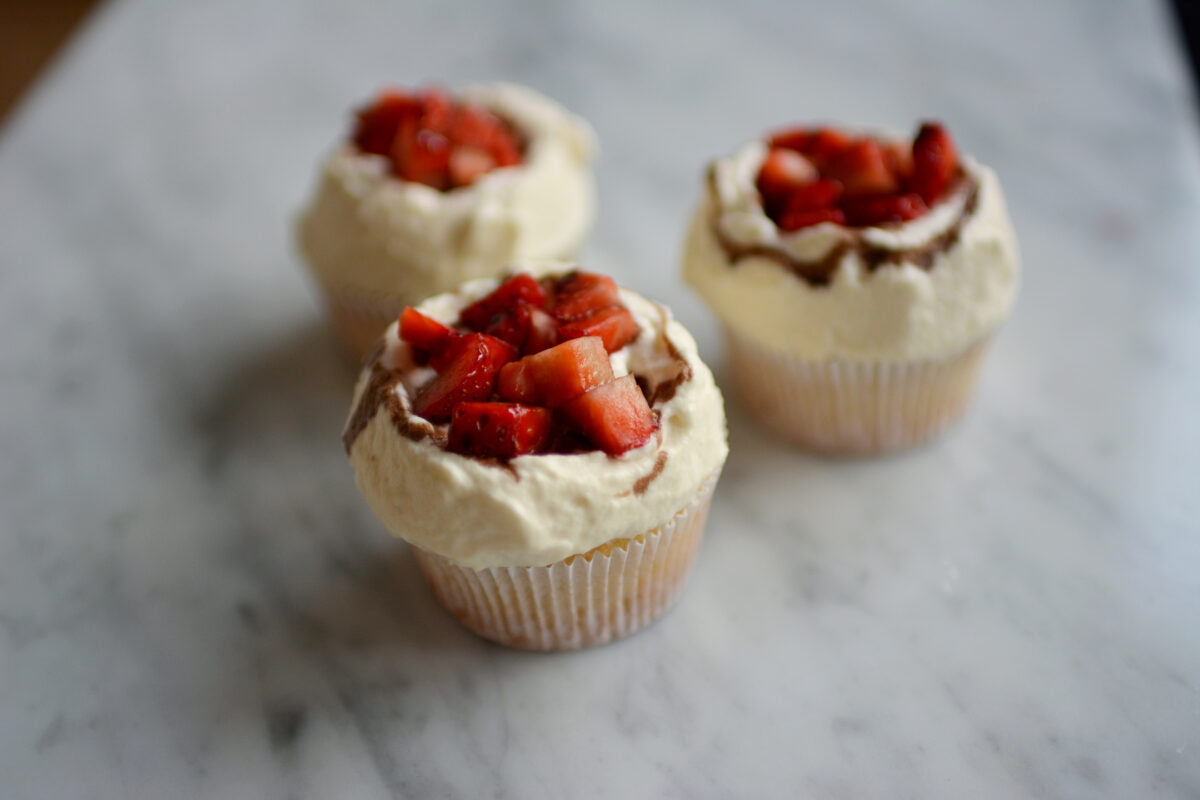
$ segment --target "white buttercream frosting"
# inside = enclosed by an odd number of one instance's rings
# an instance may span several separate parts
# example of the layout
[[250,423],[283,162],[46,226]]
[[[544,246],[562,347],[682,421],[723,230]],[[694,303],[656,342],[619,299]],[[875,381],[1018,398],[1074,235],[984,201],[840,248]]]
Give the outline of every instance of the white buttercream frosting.
[[522,164],[493,170],[469,186],[443,192],[422,184],[395,179],[385,156],[363,153],[349,143],[341,145],[324,162],[315,194],[297,222],[298,247],[321,284],[340,293],[353,292],[409,304],[472,279],[495,276],[515,260],[535,261],[574,257],[593,221],[594,190],[591,166],[595,148],[595,135],[587,123],[531,89],[511,84],[494,83],[468,86],[453,92],[454,99],[488,108],[512,124],[526,142]]
[[[429,438],[413,439],[401,433],[384,402],[349,446],[359,488],[388,530],[413,544],[471,568],[546,565],[613,540],[633,536],[660,525],[692,501],[705,480],[719,471],[727,454],[723,400],[689,333],[671,317],[669,310],[624,289],[620,298],[636,318],[641,332],[634,342],[611,356],[616,375],[662,376],[686,363],[691,377],[678,385],[673,396],[653,407],[660,415],[659,433],[644,446],[613,458],[601,452],[525,455],[501,465],[445,451]],[[390,391],[405,410],[411,396],[432,371],[413,368],[410,351],[394,322],[386,331],[378,368],[402,371],[407,376]],[[425,301],[420,311],[450,324],[465,305],[495,288],[496,281],[483,279]],[[365,399],[374,374],[369,366],[359,380],[350,417]]]
[[[754,180],[768,149],[764,142],[751,142],[733,156],[713,162],[711,184],[694,215],[683,253],[684,279],[700,293],[726,325],[762,345],[803,358],[861,360],[925,360],[953,356],[992,332],[1008,315],[1020,285],[1018,246],[994,172],[967,159],[961,160],[967,179],[920,218],[889,227],[853,229],[826,223],[784,233],[766,216]],[[929,245],[963,219],[958,233],[926,268],[899,258],[869,271],[855,248],[845,246],[857,237],[869,247],[902,253]],[[812,285],[763,250],[807,264],[833,256],[838,248],[844,248],[828,285]],[[755,251],[732,262],[713,225],[730,245]]]

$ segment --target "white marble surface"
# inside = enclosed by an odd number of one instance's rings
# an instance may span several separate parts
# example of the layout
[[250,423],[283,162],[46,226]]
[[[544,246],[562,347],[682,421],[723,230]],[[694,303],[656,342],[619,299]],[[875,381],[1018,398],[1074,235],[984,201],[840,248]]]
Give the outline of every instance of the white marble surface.
[[[105,7],[0,135],[0,730],[0,796],[7,798],[659,797],[980,798],[1200,797],[1200,175],[1195,111],[1165,9],[1152,2],[948,2],[769,4],[571,4],[189,3],[146,0]],[[472,638],[434,605],[403,546],[389,539],[358,496],[337,439],[353,375],[338,359],[288,245],[288,222],[310,186],[316,157],[342,131],[345,109],[382,82],[511,78],[543,89],[593,120],[601,136],[601,219],[586,262],[672,304],[724,377],[715,324],[677,279],[675,260],[704,159],[771,125],[801,117],[906,127],[921,115],[946,118],[963,147],[1000,170],[1023,244],[1028,279],[1016,313],[996,346],[970,418],[939,444],[898,458],[838,462],[809,457],[773,444],[730,398],[731,456],[714,504],[708,539],[682,604],[652,630],[596,651],[548,656],[505,651]]]

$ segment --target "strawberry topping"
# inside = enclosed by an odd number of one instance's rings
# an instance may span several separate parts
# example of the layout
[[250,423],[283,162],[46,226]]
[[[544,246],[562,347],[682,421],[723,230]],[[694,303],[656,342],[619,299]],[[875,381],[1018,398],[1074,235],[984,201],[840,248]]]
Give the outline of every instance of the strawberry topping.
[[940,123],[923,123],[913,141],[879,140],[869,137],[856,138],[832,128],[795,128],[777,132],[768,138],[769,149],[755,181],[767,214],[785,233],[824,222],[859,227],[902,223],[922,216],[947,193],[962,170],[952,138]]
[[435,423],[449,422],[447,450],[481,458],[510,459],[522,455],[593,447],[615,456],[644,443],[658,422],[632,375],[615,380],[610,355],[636,339],[641,330],[631,311],[621,303],[619,290],[611,278],[578,270],[557,278],[536,279],[522,272],[503,281],[489,294],[463,308],[453,328],[410,307],[403,310],[398,331],[420,364],[426,361],[437,373],[413,399],[413,412]]
[[432,88],[419,92],[408,92],[392,89],[382,91],[373,103],[357,112],[352,140],[358,148],[364,152],[388,157],[393,174],[404,180],[421,183],[443,191],[470,185],[493,169],[521,164],[522,148],[517,134],[502,118],[484,108],[454,102],[441,90]]

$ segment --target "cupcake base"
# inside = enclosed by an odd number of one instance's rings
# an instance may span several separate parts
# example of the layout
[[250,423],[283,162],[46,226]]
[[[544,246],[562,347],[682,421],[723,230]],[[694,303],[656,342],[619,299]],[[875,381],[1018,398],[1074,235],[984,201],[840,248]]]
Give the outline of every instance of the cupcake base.
[[630,538],[612,540],[582,555],[574,555],[547,566],[471,569],[414,546],[413,550],[436,599],[468,629],[483,637],[513,648],[544,651],[572,650],[613,641],[643,629],[670,608],[679,595],[699,549],[716,478],[708,479],[692,502],[660,526]]
[[945,360],[901,362],[857,362],[838,360],[810,360],[771,351],[726,328],[730,359],[740,396],[751,412],[768,428],[791,443],[830,454],[859,455],[877,454],[912,447],[930,440],[961,417],[972,396],[981,363],[989,342],[986,338]]

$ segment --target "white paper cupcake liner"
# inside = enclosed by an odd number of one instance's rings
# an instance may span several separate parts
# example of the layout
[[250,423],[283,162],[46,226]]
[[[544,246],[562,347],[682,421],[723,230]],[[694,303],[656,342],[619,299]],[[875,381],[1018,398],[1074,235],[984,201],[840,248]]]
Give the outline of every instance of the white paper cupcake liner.
[[415,555],[437,600],[467,628],[483,637],[510,647],[543,651],[572,650],[612,641],[639,631],[662,615],[678,598],[698,552],[717,475],[706,480],[693,501],[660,526],[633,537],[610,541],[584,554],[574,555],[547,566],[471,569],[414,546]]
[[731,364],[740,395],[747,408],[769,429],[793,444],[833,454],[874,454],[916,446],[936,436],[962,416],[971,398],[988,341],[984,339],[945,360],[898,362],[856,362],[840,360],[808,360],[764,348],[726,328]]

